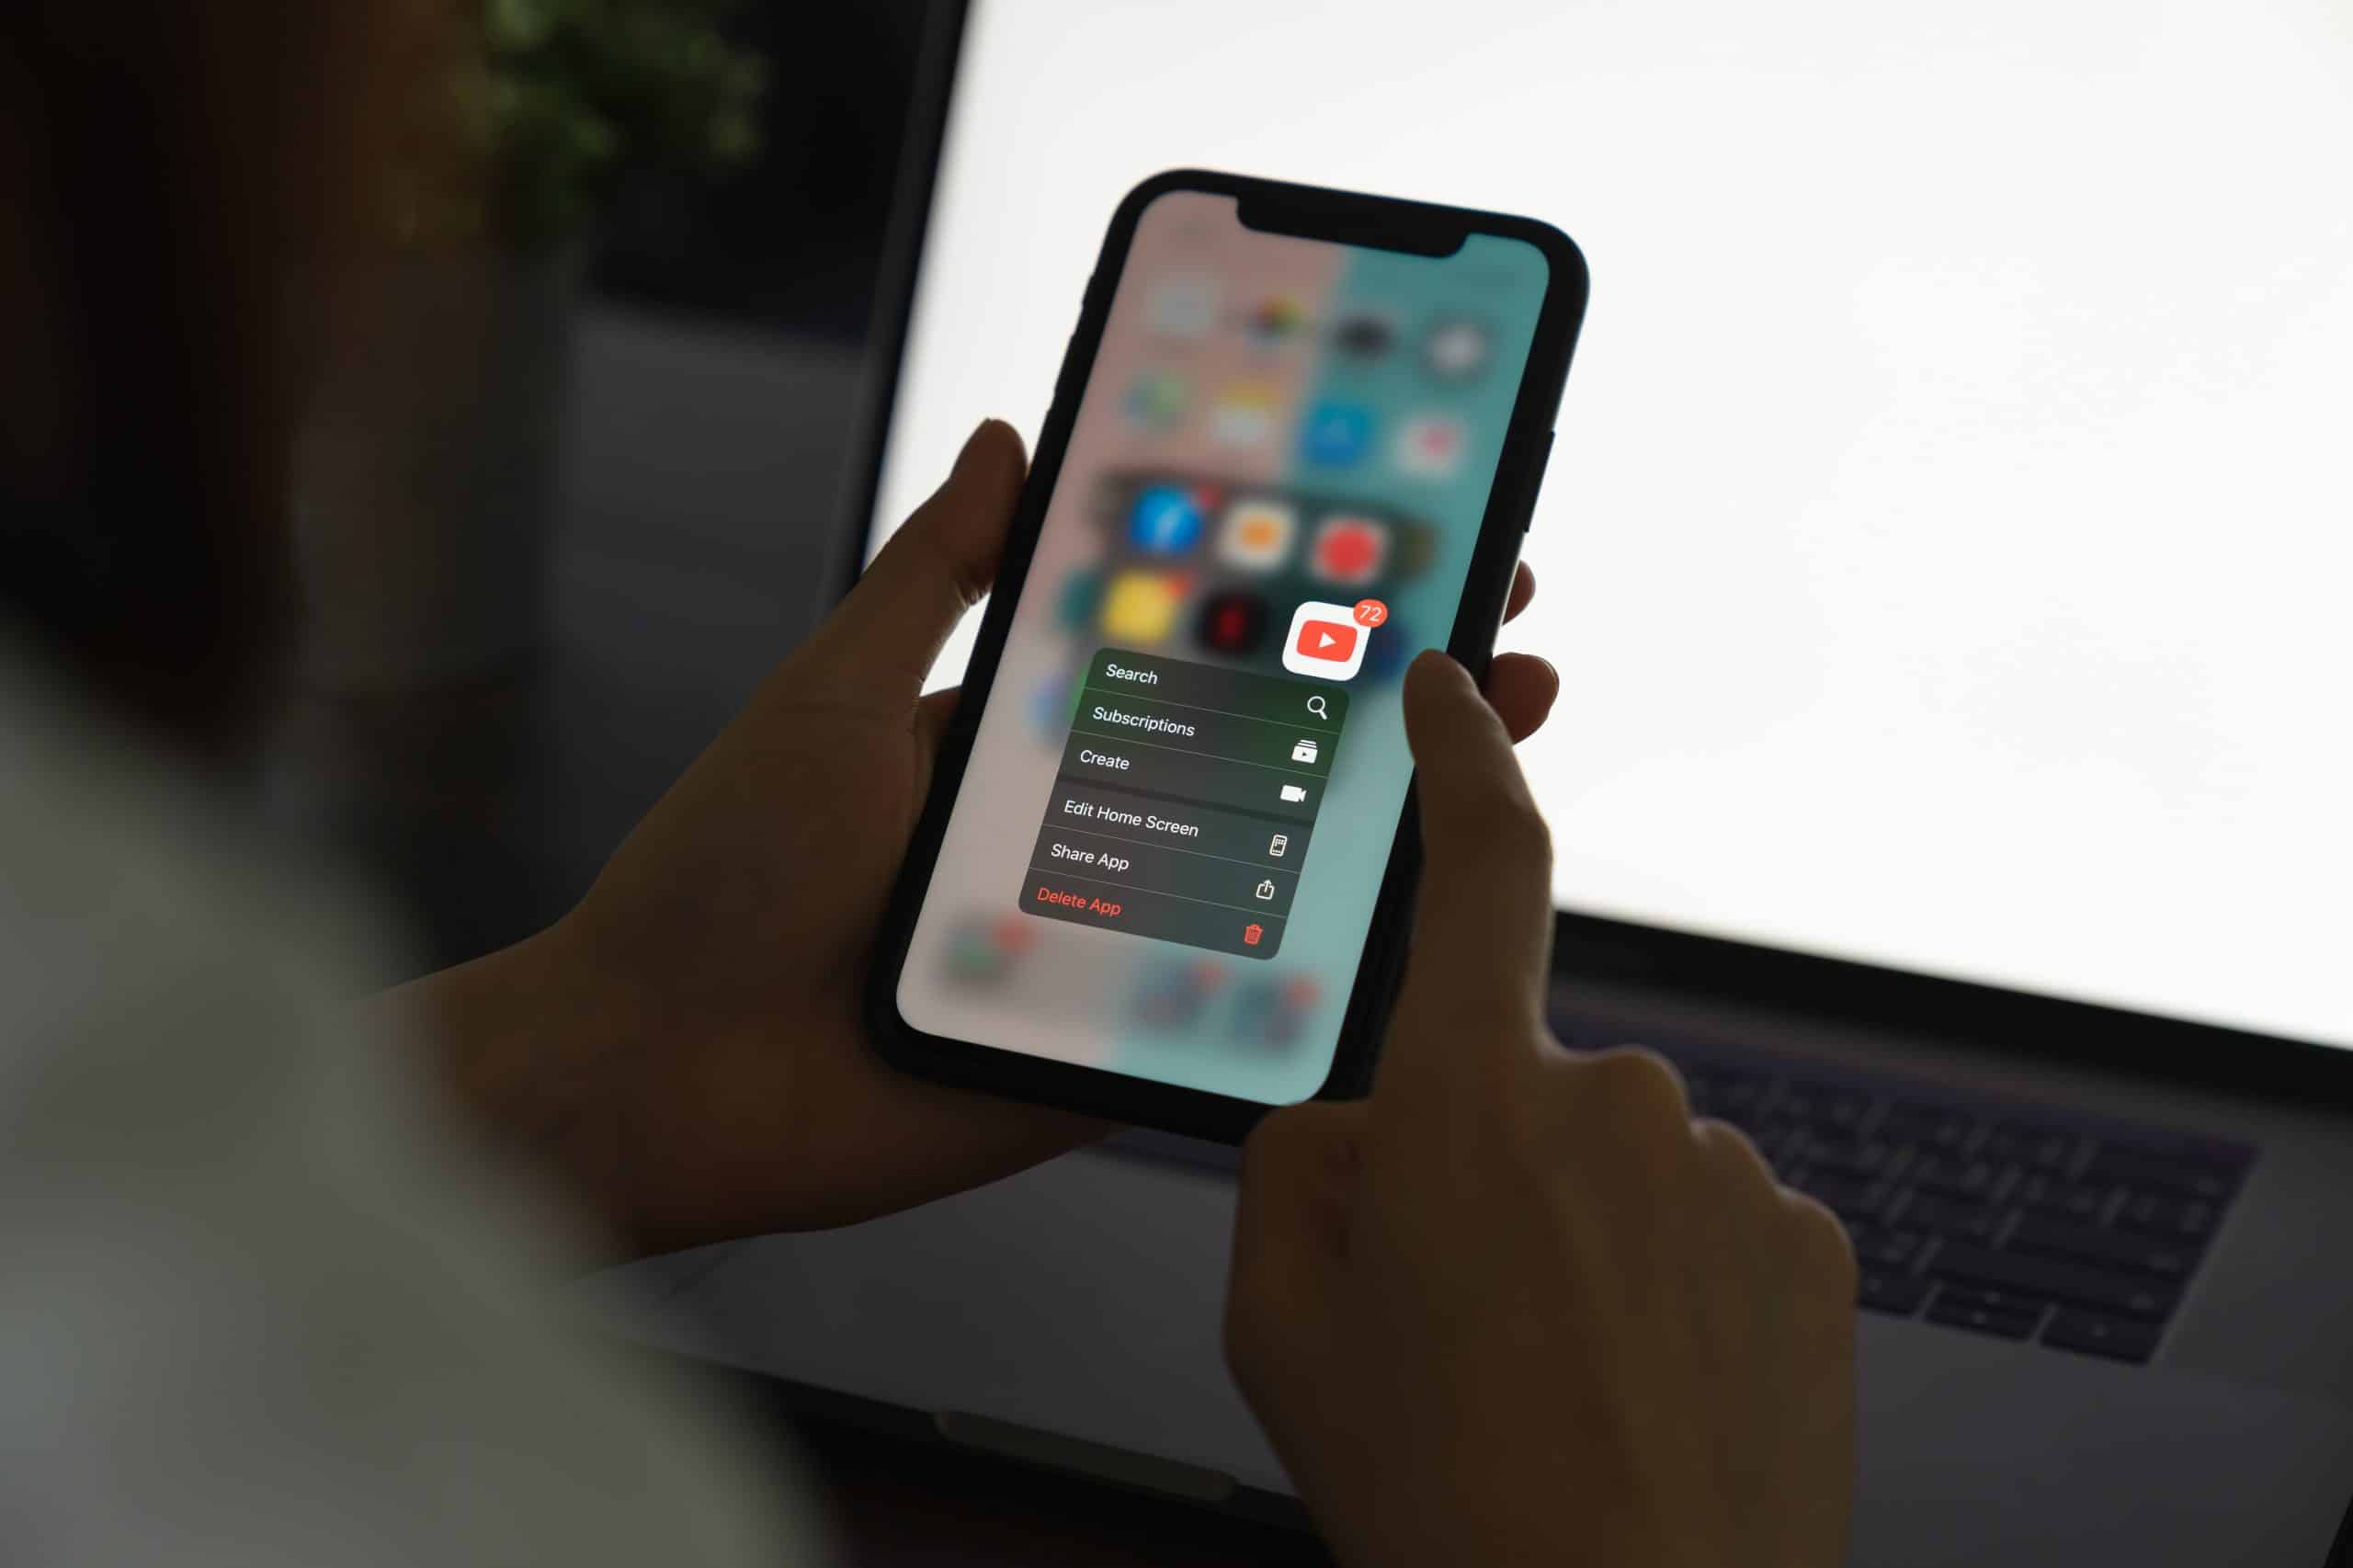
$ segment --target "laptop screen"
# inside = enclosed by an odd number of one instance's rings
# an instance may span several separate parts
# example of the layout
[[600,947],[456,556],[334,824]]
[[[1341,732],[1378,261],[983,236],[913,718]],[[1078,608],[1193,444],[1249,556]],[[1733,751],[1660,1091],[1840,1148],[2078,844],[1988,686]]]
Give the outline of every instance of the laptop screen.
[[[1591,260],[1593,299],[1527,551],[1541,590],[1501,644],[1543,653],[1563,673],[1561,703],[1523,756],[1556,837],[1556,902],[1578,912],[2353,1047],[2353,224],[2342,195],[2344,149],[2353,146],[2353,25],[2314,0],[1891,7],[1853,1],[1613,7],[1468,0],[1443,6],[977,1],[967,24],[883,457],[871,544],[931,490],[978,417],[1002,414],[1034,437],[1104,225],[1123,192],[1165,167],[1202,166],[1536,215],[1567,229]],[[934,678],[950,683],[969,650],[970,622]]]

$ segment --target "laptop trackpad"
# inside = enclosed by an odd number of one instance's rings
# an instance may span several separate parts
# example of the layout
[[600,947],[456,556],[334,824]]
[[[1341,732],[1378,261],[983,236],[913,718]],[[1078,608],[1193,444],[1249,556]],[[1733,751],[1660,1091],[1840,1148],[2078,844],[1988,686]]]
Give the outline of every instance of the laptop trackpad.
[[2133,1367],[1865,1314],[1861,1326],[1862,1428],[1853,1563],[1931,1568],[1946,1565],[2131,1563],[2142,1568],[2251,1562],[2320,1568],[2353,1488],[2353,1417],[2331,1405],[2156,1367]]

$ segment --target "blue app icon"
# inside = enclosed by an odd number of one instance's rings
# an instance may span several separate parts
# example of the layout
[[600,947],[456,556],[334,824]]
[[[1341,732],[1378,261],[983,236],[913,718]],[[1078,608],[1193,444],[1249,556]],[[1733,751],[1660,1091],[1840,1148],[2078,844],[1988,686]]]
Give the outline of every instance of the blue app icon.
[[1326,402],[1316,404],[1308,414],[1302,426],[1302,454],[1307,461],[1324,466],[1348,466],[1359,460],[1370,444],[1372,417],[1370,410],[1362,404],[1344,402]]
[[1131,510],[1129,531],[1131,541],[1138,550],[1150,553],[1172,555],[1189,551],[1198,544],[1204,526],[1203,508],[1192,491],[1181,487],[1162,485],[1144,488],[1138,496]]

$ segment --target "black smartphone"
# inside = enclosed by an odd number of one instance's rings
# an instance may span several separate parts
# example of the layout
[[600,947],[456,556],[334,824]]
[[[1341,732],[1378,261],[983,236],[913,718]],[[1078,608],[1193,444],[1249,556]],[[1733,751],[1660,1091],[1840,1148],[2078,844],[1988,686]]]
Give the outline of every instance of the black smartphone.
[[1236,1140],[1271,1106],[1363,1089],[1397,981],[1418,852],[1399,678],[1413,655],[1434,644],[1483,673],[1543,467],[1588,288],[1584,258],[1564,233],[1530,219],[1195,171],[1148,179],[1116,210],[1074,331],[930,796],[891,903],[869,985],[870,1024],[890,1062],[938,1079],[1200,1136]]

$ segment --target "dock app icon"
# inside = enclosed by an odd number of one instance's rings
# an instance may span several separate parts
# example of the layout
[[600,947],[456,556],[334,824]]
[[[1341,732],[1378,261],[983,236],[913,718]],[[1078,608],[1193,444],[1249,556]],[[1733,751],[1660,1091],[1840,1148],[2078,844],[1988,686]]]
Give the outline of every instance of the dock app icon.
[[1371,630],[1357,623],[1352,606],[1309,600],[1297,606],[1282,652],[1283,668],[1292,674],[1338,681],[1352,679],[1361,668]]

